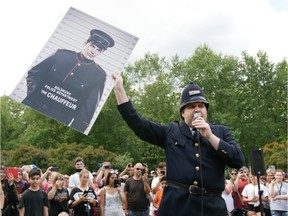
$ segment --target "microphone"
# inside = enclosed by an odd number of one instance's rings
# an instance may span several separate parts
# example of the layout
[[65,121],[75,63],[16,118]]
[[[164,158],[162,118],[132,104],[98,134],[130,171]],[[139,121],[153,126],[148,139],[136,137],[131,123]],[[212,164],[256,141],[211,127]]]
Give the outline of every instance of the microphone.
[[[193,115],[194,120],[195,120],[200,117],[201,117],[201,113],[199,112],[194,113],[194,117]],[[199,133],[199,129],[194,127],[193,126],[194,130],[198,133],[197,134]]]
[[201,117],[201,113],[200,112],[196,112],[195,114],[194,112],[194,120],[195,120],[200,117]]

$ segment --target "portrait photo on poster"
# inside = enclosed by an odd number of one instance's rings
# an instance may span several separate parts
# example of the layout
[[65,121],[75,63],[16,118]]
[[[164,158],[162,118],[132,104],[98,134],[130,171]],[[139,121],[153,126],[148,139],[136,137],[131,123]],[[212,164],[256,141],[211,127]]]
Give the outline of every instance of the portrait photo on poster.
[[102,21],[75,8],[71,7],[54,31],[32,64],[21,79],[9,97],[30,107],[49,117],[54,119],[84,134],[88,135],[100,112],[113,88],[114,82],[112,78],[113,73],[120,74],[124,67],[138,40],[138,38],[120,29]]

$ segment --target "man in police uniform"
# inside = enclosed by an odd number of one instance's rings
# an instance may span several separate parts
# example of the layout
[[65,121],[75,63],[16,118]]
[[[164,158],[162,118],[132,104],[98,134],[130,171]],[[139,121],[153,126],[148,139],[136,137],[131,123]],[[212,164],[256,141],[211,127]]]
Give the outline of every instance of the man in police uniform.
[[223,216],[227,215],[227,210],[225,202],[221,197],[221,194],[224,189],[225,183],[224,173],[226,164],[231,167],[240,168],[244,163],[244,156],[239,145],[234,139],[228,127],[221,125],[213,125],[207,122],[207,112],[209,105],[202,90],[198,85],[191,83],[183,90],[181,99],[180,114],[184,121],[180,126],[174,122],[167,125],[161,125],[143,118],[134,108],[125,91],[123,84],[123,80],[121,76],[113,75],[115,83],[114,91],[118,105],[118,109],[124,119],[128,125],[140,139],[165,149],[166,155],[166,174],[168,186],[164,190],[163,196],[157,216],[198,216],[202,215],[207,216]]
[[106,79],[106,73],[94,60],[94,58],[109,48],[114,46],[114,40],[106,33],[96,29],[90,30],[90,36],[86,42],[82,51],[78,53],[73,51],[60,49],[54,54],[38,64],[28,71],[27,82],[27,97],[21,102],[71,127],[81,132],[85,131],[89,124],[103,93]]

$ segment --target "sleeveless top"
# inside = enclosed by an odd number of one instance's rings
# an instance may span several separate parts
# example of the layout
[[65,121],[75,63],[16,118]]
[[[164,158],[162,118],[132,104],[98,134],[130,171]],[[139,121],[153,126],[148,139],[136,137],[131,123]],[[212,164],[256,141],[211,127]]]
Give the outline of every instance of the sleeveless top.
[[117,192],[116,192],[112,195],[106,192],[106,189],[104,189],[105,193],[105,206],[104,215],[107,216],[125,216],[125,215],[122,204],[119,193]]

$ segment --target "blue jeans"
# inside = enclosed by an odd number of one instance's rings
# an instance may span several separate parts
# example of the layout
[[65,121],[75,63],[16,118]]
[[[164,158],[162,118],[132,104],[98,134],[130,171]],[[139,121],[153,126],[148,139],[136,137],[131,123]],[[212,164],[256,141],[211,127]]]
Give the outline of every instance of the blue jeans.
[[271,215],[274,216],[288,216],[288,212],[286,211],[271,210]]
[[148,209],[144,211],[134,211],[128,210],[128,216],[148,216],[149,214],[149,209]]

